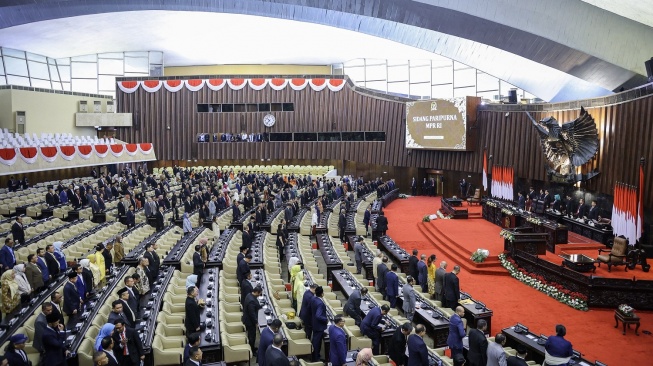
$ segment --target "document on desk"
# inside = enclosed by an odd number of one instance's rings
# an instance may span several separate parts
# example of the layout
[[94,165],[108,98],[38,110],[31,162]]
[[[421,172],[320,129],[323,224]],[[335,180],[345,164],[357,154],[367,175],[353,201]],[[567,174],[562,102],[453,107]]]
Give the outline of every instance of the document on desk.
[[526,334],[525,336],[530,339],[532,340],[536,340],[539,338],[531,334]]

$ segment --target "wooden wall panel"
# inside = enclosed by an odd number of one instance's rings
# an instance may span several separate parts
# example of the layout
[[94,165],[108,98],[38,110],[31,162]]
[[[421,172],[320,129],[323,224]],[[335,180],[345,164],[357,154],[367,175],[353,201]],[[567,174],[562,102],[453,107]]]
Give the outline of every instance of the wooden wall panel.
[[[493,155],[492,164],[512,165],[515,169],[516,178],[528,181],[546,181],[544,162],[538,137],[525,112],[506,113],[487,106],[477,111],[478,140],[472,152],[405,150],[405,105],[403,100],[383,99],[354,90],[348,85],[339,92],[324,91],[316,92],[309,87],[297,92],[288,87],[281,91],[275,91],[268,87],[258,92],[248,87],[236,91],[226,87],[216,92],[206,88],[194,93],[185,88],[173,94],[162,88],[157,93],[147,93],[142,88],[131,94],[116,92],[119,112],[134,112],[135,127],[118,129],[118,137],[128,142],[153,141],[159,159],[169,161],[226,161],[270,159],[274,161],[311,161],[356,162],[347,173],[366,172],[377,174],[391,167],[423,168],[479,174],[482,169],[483,148],[487,147],[489,155]],[[653,131],[653,97],[650,96],[620,104],[587,108],[596,120],[601,140],[599,153],[595,160],[582,167],[585,171],[597,169],[601,172],[599,176],[585,183],[582,188],[611,195],[615,181],[622,181],[634,185],[638,185],[638,166],[641,155],[646,158],[646,182],[653,180],[653,149],[649,146]],[[320,132],[343,131],[386,131],[386,142],[335,142],[195,143],[197,133],[241,132],[241,122],[247,132]],[[274,112],[278,123],[271,129],[264,128],[261,121],[266,112],[248,113],[196,113],[197,103],[267,103],[286,102],[294,103],[295,112]],[[578,117],[578,109],[531,113],[536,120],[552,115],[562,122],[570,121]],[[650,189],[645,189],[645,205],[652,207],[653,195]],[[413,174],[414,169],[400,172]]]

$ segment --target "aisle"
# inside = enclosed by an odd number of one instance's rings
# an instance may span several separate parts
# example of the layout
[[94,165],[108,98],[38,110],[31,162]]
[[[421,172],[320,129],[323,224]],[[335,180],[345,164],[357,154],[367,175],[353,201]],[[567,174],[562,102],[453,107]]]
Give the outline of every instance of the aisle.
[[[624,336],[615,327],[614,310],[608,309],[592,310],[585,312],[575,310],[507,276],[475,275],[462,271],[459,276],[462,290],[470,293],[474,297],[484,302],[494,313],[491,330],[495,333],[518,322],[525,324],[536,333],[553,334],[556,324],[564,324],[567,328],[567,337],[578,351],[583,352],[586,359],[599,360],[609,365],[640,365],[647,364],[653,344],[653,336],[643,334],[642,330],[653,330],[653,312],[637,312],[641,319],[640,336],[635,336],[633,329]],[[428,254],[435,253],[439,260],[449,261],[448,272],[452,267],[451,258],[428,242],[416,228],[424,215],[435,212],[439,205],[439,198],[419,197],[396,200],[384,210],[389,221],[388,235],[408,251],[417,248]],[[485,237],[482,233],[478,233],[478,239],[481,243]],[[487,238],[496,234],[496,230],[487,233]]]

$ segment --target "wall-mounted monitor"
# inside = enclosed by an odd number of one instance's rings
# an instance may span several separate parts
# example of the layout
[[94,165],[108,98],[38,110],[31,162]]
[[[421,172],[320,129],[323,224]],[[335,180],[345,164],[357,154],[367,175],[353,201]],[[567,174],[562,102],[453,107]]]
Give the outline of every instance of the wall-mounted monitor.
[[469,150],[467,135],[468,128],[467,113],[467,98],[456,98],[452,99],[438,99],[410,102],[406,102],[406,139],[405,144],[406,148],[413,149],[456,150]]

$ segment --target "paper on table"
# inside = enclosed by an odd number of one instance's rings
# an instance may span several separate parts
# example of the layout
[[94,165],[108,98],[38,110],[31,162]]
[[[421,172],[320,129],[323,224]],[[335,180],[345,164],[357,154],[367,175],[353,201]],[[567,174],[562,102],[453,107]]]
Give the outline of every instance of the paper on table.
[[536,340],[538,338],[530,334],[527,334],[526,337],[532,340]]

